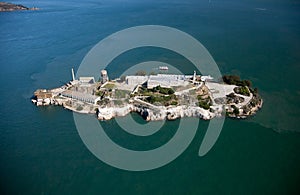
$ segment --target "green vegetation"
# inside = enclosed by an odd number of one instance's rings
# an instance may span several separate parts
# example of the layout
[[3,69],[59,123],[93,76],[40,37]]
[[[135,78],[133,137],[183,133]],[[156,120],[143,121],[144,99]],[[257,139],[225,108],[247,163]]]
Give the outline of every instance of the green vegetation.
[[242,86],[246,86],[251,87],[252,85],[251,81],[247,80],[240,80],[240,77],[236,75],[225,75],[221,78],[223,78],[223,80],[226,84],[233,85]]
[[113,89],[115,86],[115,84],[111,83],[107,83],[104,87],[104,88],[109,89]]
[[106,92],[102,91],[98,91],[94,94],[97,96],[101,96]]
[[198,103],[199,107],[203,108],[207,110],[211,107],[210,106],[206,101],[199,101]]
[[235,98],[237,96],[233,93],[229,93],[231,94],[226,95],[226,97],[233,98]]
[[233,111],[234,114],[237,115],[239,114],[239,109],[234,105],[232,105]]
[[120,98],[126,98],[126,95],[131,93],[129,92],[131,91],[117,89],[115,91],[115,98],[119,99]]
[[150,75],[155,75],[157,74],[153,71],[148,74]]
[[142,70],[140,70],[136,72],[135,75],[139,76],[143,76],[147,75],[146,71]]
[[170,95],[164,95],[154,94],[152,95],[151,95],[145,99],[148,102],[152,104],[158,102],[166,106],[172,105],[176,105],[178,104],[177,99],[177,98],[174,94]]
[[78,111],[84,110],[83,109],[83,108],[80,104],[76,109]]
[[[152,104],[156,103],[160,103],[164,105],[165,106],[173,105],[177,105],[178,104],[176,95],[173,93],[175,93],[173,89],[171,88],[166,88],[159,86],[157,86],[151,89],[148,89],[144,87],[142,87],[140,88],[138,93],[136,94],[135,95],[138,95],[149,96],[144,100]],[[130,97],[134,96],[134,95],[130,95],[132,96]]]
[[97,104],[100,105],[107,105],[108,104],[110,100],[106,98],[102,98],[104,99],[97,101]]
[[141,87],[139,90],[139,92],[141,95],[148,96],[152,95],[153,93],[157,93],[165,95],[171,95],[175,93],[175,91],[171,88],[166,88],[162,87],[159,85],[151,89],[148,89],[144,87]]
[[123,101],[119,100],[113,100],[114,105],[123,105]]
[[173,101],[172,100],[171,105],[178,105],[178,102],[177,101]]
[[234,90],[235,93],[247,96],[250,96],[250,92],[247,86],[238,86],[240,87],[235,87]]
[[156,92],[167,95],[167,94],[170,95],[175,93],[173,89],[171,88],[164,88],[159,85],[155,87],[151,90],[154,92]]
[[204,98],[200,95],[197,96],[198,102],[198,106],[207,110],[209,109],[212,104],[212,102],[210,98],[204,99],[202,99]]

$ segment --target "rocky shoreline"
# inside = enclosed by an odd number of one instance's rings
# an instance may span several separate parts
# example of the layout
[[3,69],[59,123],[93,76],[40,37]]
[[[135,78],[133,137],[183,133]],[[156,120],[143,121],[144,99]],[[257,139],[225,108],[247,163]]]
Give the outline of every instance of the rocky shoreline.
[[12,11],[25,10],[38,10],[40,9],[35,7],[29,8],[23,5],[17,4],[8,3],[4,2],[0,2],[0,12],[8,12]]
[[174,106],[166,107],[162,106],[158,109],[160,110],[154,110],[146,107],[130,104],[124,105],[126,106],[115,108],[111,107],[99,108],[96,112],[97,118],[100,120],[109,120],[115,117],[125,116],[131,112],[135,112],[139,114],[147,121],[170,120],[175,120],[179,118],[188,117],[195,117],[206,120],[210,120],[216,116],[221,116],[221,113],[214,113],[199,107],[193,106],[180,106],[172,107]]

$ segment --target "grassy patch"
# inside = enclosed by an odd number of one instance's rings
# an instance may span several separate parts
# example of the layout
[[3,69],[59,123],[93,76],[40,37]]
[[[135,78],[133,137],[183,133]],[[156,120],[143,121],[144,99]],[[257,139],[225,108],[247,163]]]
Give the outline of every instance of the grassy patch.
[[80,104],[76,109],[78,111],[84,110],[83,109],[83,108]]
[[125,90],[121,90],[117,89],[115,91],[115,98],[126,98],[126,95],[131,93],[130,92],[130,91]]
[[115,88],[115,84],[111,83],[109,83],[105,85],[104,88],[108,89],[112,89]]
[[104,93],[104,91],[98,91],[94,94],[97,96],[102,96]]
[[142,95],[148,96],[155,93],[156,94],[171,95],[175,93],[175,92],[172,88],[168,88],[162,87],[160,85],[158,86],[157,86],[151,89],[148,89],[144,87],[139,88],[139,93]]
[[114,105],[123,105],[123,101],[119,100],[113,100]]
[[156,103],[160,103],[166,106],[168,106],[174,102],[173,104],[175,104],[176,101],[177,103],[177,98],[174,94],[170,95],[160,95],[154,94],[156,95],[150,95],[150,96],[146,98],[146,101],[152,104]]

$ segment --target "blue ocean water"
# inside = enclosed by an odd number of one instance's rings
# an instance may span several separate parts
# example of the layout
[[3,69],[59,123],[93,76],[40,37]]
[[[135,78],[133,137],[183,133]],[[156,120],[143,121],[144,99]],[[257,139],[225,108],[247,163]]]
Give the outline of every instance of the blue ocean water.
[[[243,194],[286,194],[299,192],[298,182],[300,178],[299,169],[300,159],[299,155],[300,138],[298,121],[300,121],[299,59],[300,21],[299,5],[298,1],[238,1],[234,0],[228,1],[164,1],[154,2],[149,0],[141,1],[73,1],[11,1],[22,5],[41,7],[38,11],[0,12],[0,95],[1,116],[0,129],[0,168],[1,172],[0,183],[1,194],[117,194],[123,193],[134,194],[218,194],[222,193]],[[197,134],[190,146],[182,155],[168,165],[155,170],[144,172],[131,172],[119,170],[100,161],[89,152],[81,140],[74,124],[72,112],[59,107],[36,107],[30,103],[30,98],[35,89],[57,87],[70,80],[70,68],[77,69],[85,55],[94,45],[107,36],[115,32],[129,27],[148,24],[163,25],[177,28],[193,36],[205,46],[214,58],[223,74],[238,74],[245,79],[250,79],[262,95],[264,102],[262,110],[255,116],[245,120],[226,119],[221,135],[212,150],[205,157],[197,157],[198,150],[208,124],[208,121],[200,121]],[[110,130],[112,139],[127,147],[131,148],[158,146],[173,136],[176,122],[167,122],[164,131],[150,139],[128,138],[113,121],[102,122]],[[134,51],[112,65],[112,75],[119,75],[117,67],[136,63],[137,59],[145,58],[161,60],[165,58],[174,63],[180,59],[168,54],[160,54],[147,52],[147,56]],[[190,72],[190,68],[184,67],[182,71]],[[138,115],[133,115],[136,120],[141,120]]]

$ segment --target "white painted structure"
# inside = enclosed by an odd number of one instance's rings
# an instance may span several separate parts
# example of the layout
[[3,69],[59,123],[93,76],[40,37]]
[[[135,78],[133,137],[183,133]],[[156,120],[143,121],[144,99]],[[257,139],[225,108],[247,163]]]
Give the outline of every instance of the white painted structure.
[[157,75],[150,75],[147,84],[147,88],[149,88],[150,89],[159,85],[162,87],[165,87],[169,88],[173,86],[185,85],[184,84],[184,83],[186,80],[186,79],[185,75],[181,75],[165,74],[159,74]]
[[85,84],[94,84],[95,82],[95,81],[94,77],[79,77],[79,82],[84,85]]
[[148,80],[149,76],[126,76],[125,80],[127,85],[135,85],[142,84],[146,82]]
[[109,80],[108,75],[106,70],[101,70],[102,83],[105,83]]
[[[188,82],[191,82],[195,84],[199,84],[201,82],[196,81],[196,77],[197,77],[196,71],[194,71],[193,75],[186,75],[166,74],[161,74],[146,76],[126,76],[125,80],[127,85],[135,86],[140,85],[144,83],[146,83],[148,88],[150,89],[159,85],[162,87],[170,88],[171,87],[184,85]],[[201,81],[211,80],[214,79],[210,76],[201,76]]]
[[62,96],[70,98],[81,101],[88,103],[95,104],[100,100],[100,97],[98,96],[93,95],[79,92],[75,91],[67,90],[61,93]]
[[209,74],[208,76],[201,76],[201,81],[205,82],[205,81],[209,80],[213,80],[213,76],[212,78]]

